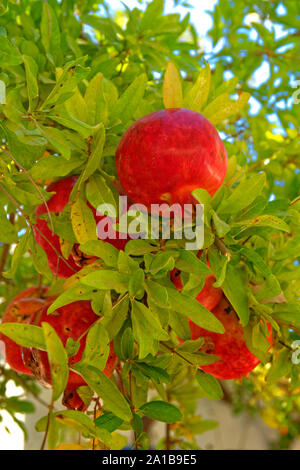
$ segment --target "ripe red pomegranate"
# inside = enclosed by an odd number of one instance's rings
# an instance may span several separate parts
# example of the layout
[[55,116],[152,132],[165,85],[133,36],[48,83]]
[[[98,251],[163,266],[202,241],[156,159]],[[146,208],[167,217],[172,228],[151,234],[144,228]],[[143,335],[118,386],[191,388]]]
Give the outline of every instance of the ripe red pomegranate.
[[[221,299],[223,294],[221,288],[215,288],[213,285],[216,280],[213,274],[209,274],[211,275],[206,276],[205,283],[202,289],[196,298],[199,302],[202,305],[209,310],[211,310],[217,306]],[[170,274],[170,278],[173,283],[178,290],[182,290],[182,284],[180,276],[180,271],[174,267]]]
[[[45,285],[40,288],[38,286],[34,286],[28,288],[21,292],[10,302],[5,311],[2,318],[2,323],[6,323],[10,322],[17,323],[26,323],[30,318],[30,317],[38,312],[42,309],[49,303],[49,299],[43,297],[48,289]],[[0,346],[6,361],[10,366],[10,367],[16,371],[24,374],[31,375],[32,373],[28,367],[24,365],[22,355],[22,348],[12,340],[0,332]]]
[[205,117],[198,113],[187,109],[165,109],[145,116],[138,120],[126,131],[119,144],[116,154],[116,163],[117,171],[120,182],[127,194],[134,202],[144,204],[150,209],[152,204],[158,204],[166,201],[171,204],[176,203],[184,204],[194,202],[191,193],[196,188],[206,189],[212,196],[223,183],[228,163],[225,149],[216,129]]
[[[30,323],[39,325],[43,322],[47,322],[53,327],[60,338],[65,347],[68,338],[72,338],[77,341],[99,317],[93,311],[89,301],[77,301],[57,309],[53,314],[47,315],[48,306],[32,317]],[[51,386],[51,375],[47,352],[32,348],[23,350],[23,354],[24,362],[40,382],[46,386]],[[70,371],[68,381],[63,400],[64,405],[69,408],[82,410],[86,407],[76,391],[77,388],[87,384],[77,373]],[[109,377],[113,371],[116,364],[117,358],[111,342],[110,347],[110,353],[104,371],[105,374]],[[69,366],[81,360],[82,354],[84,350],[86,342],[86,334],[80,341],[80,347],[76,355],[69,358]]]
[[[35,211],[36,219],[36,228],[34,228],[34,233],[36,241],[45,250],[48,260],[49,267],[55,276],[67,278],[72,275],[80,269],[75,263],[71,254],[67,260],[63,259],[60,245],[59,236],[53,233],[52,232],[48,225],[47,220],[42,220],[37,216],[48,213],[45,204],[41,204]],[[61,213],[68,202],[71,191],[78,177],[70,176],[59,181],[52,183],[47,187],[47,191],[56,193],[47,202],[49,211],[55,213]]]
[[[243,329],[236,314],[225,297],[223,297],[219,304],[211,312],[220,320],[223,325],[225,330],[225,334],[214,333],[203,329],[190,321],[192,339],[197,339],[204,336],[205,341],[201,351],[206,353],[210,353],[219,356],[221,359],[214,363],[200,367],[201,369],[219,379],[237,379],[247,375],[251,371],[260,363],[260,360],[249,351],[245,343],[244,338]],[[271,326],[267,325],[270,333],[268,340],[271,346],[273,342]]]
[[[72,252],[67,260],[63,259],[60,245],[59,236],[52,233],[46,220],[41,219],[37,216],[48,213],[45,204],[42,204],[36,208],[36,227],[34,231],[37,243],[43,248],[47,255],[49,266],[54,275],[60,277],[67,278],[79,270],[85,265],[90,263],[97,258],[85,255],[80,251],[77,244],[74,245]],[[55,193],[47,203],[50,212],[59,213],[64,209],[68,202],[72,190],[77,180],[78,176],[70,176],[53,183],[47,187],[47,191]],[[117,232],[113,231],[113,237],[105,240],[120,250],[124,248],[129,239],[120,239],[114,237]],[[105,216],[96,215],[96,210],[88,203],[87,203],[93,212],[96,224]],[[111,225],[114,225],[112,220]]]

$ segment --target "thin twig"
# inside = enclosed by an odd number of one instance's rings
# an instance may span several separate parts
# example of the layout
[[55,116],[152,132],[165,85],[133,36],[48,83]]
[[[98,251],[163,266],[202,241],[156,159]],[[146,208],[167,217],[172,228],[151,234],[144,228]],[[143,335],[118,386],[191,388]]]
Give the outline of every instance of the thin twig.
[[45,432],[42,444],[40,450],[44,450],[47,439],[48,434],[50,426],[50,418],[53,408],[53,394],[52,396],[51,403],[50,403],[48,416],[47,419],[47,423]]
[[186,362],[192,366],[193,366],[195,365],[183,356],[177,351],[173,348],[169,346],[163,342],[160,342],[161,346],[162,345],[173,353],[180,357],[182,359]]
[[54,228],[52,219],[50,211],[46,200],[40,189],[31,176],[27,170],[13,157],[7,149],[3,148],[1,148],[2,152],[3,150],[9,158],[14,161],[18,168],[22,170],[22,171],[26,176],[32,184],[38,193],[40,197],[46,208],[46,209],[49,219],[52,235],[54,232]]

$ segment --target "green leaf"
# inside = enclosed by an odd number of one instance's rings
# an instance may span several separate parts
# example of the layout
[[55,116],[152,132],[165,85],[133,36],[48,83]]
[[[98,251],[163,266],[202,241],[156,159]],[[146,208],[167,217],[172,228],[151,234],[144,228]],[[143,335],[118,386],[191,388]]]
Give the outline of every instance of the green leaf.
[[87,198],[91,205],[96,209],[103,204],[107,204],[112,206],[116,209],[116,202],[112,190],[107,183],[103,176],[97,173],[90,177],[86,185],[86,190]]
[[136,78],[132,83],[126,90],[117,102],[113,108],[111,115],[111,120],[117,120],[121,119],[123,123],[127,123],[132,117],[132,116],[144,94],[147,81],[147,77],[146,74],[142,74]]
[[81,173],[80,179],[79,186],[91,176],[100,167],[100,163],[102,156],[105,139],[105,130],[103,125],[101,124],[95,136],[93,141],[92,150],[87,163],[82,174]]
[[132,329],[128,327],[124,331],[122,335],[121,342],[121,353],[123,360],[132,359],[133,359],[134,355],[134,339],[132,331]]
[[199,326],[207,330],[212,331],[218,333],[224,333],[224,328],[221,322],[208,310],[204,307],[195,299],[177,291],[176,289],[167,288],[169,296],[170,305],[173,310],[187,317]]
[[132,321],[133,334],[136,341],[139,345],[139,358],[141,359],[145,357],[153,351],[153,340],[168,340],[169,338],[168,334],[162,329],[159,319],[156,313],[148,308],[140,302],[133,300],[132,305],[131,317]]
[[269,215],[261,215],[257,217],[256,218],[249,221],[244,221],[239,224],[242,225],[247,225],[255,227],[269,227],[289,233],[291,232],[289,225],[281,219],[275,216]]
[[90,300],[93,296],[92,291],[91,293],[92,288],[78,284],[73,287],[66,290],[55,299],[51,304],[48,309],[47,313],[50,314],[54,312],[57,309],[65,305],[67,305],[78,300]]
[[197,381],[203,391],[208,398],[215,400],[221,400],[223,396],[223,391],[221,386],[219,382],[216,378],[211,375],[204,372],[205,371],[198,370],[196,376]]
[[279,355],[274,361],[271,367],[268,371],[266,378],[267,383],[276,383],[281,377],[286,376],[288,375],[292,367],[291,355],[290,351],[286,349],[282,349]]
[[25,55],[24,54],[23,58],[25,66],[27,86],[27,89],[29,101],[29,108],[30,110],[34,109],[34,105],[35,101],[39,94],[37,79],[38,67],[35,61],[32,57]]
[[69,375],[68,358],[67,354],[59,337],[54,329],[49,323],[43,322],[42,327],[44,334],[47,350],[51,374],[51,378],[53,394],[53,401],[56,401],[64,391],[66,387]]
[[176,261],[176,266],[179,270],[187,272],[196,274],[203,277],[210,274],[210,270],[206,263],[203,263],[195,254],[190,251],[186,250],[178,250],[180,257]]
[[88,123],[91,125],[95,125],[101,122],[106,123],[108,113],[107,104],[105,99],[103,79],[103,73],[97,73],[92,79],[89,83],[86,90],[85,97],[84,97],[88,112]]
[[151,244],[148,241],[141,239],[137,240],[131,240],[126,244],[125,249],[126,254],[131,255],[138,256],[157,251],[160,249],[158,247]]
[[103,270],[96,271],[89,274],[82,278],[81,281],[82,283],[95,288],[102,290],[108,290],[112,289],[120,293],[126,292],[128,289],[128,285],[130,277],[126,274],[115,271],[102,269]]
[[0,3],[0,16],[1,16],[6,13],[8,5],[8,0],[1,0]]
[[15,226],[11,224],[7,217],[7,214],[3,211],[5,210],[1,210],[0,213],[0,238],[2,243],[8,243],[8,244],[12,243],[17,242],[18,238],[18,236],[17,231]]
[[67,161],[65,160],[61,160],[60,156],[50,155],[38,161],[30,170],[30,174],[34,180],[43,180],[53,177],[51,178],[63,177],[68,175],[76,168],[82,165],[83,161],[80,157],[73,155],[71,159]]
[[70,145],[69,145],[65,135],[64,132],[56,128],[44,126],[40,126],[40,129],[42,133],[57,152],[61,154],[65,159],[69,160],[71,156],[71,154]]
[[[10,269],[9,270],[2,273],[3,276],[8,279],[12,279],[14,277],[17,270],[19,266],[19,264],[23,256],[26,252],[28,248],[28,244],[30,239],[30,233],[28,230],[19,240],[18,244],[16,246],[12,257]],[[1,238],[3,240],[2,235]]]
[[147,7],[143,15],[140,26],[142,31],[145,31],[154,27],[157,25],[157,21],[162,15],[163,14],[164,2],[163,0],[153,0],[152,2],[148,3]]
[[92,366],[100,370],[104,369],[108,358],[109,352],[109,338],[106,330],[101,323],[95,323],[90,329],[87,335],[86,341],[86,345],[79,365],[86,366]]
[[21,64],[23,61],[22,57],[17,48],[17,47],[10,42],[8,38],[0,34],[0,63],[5,65],[7,67],[11,66],[15,66]]
[[47,350],[44,335],[42,328],[38,326],[20,323],[11,323],[7,322],[7,323],[0,324],[0,332],[7,336],[21,346],[26,347],[30,347],[43,350]]
[[182,414],[178,408],[171,404],[167,402],[161,401],[152,401],[141,406],[140,409],[144,415],[152,419],[170,424],[171,424],[182,419]]
[[79,247],[82,252],[88,255],[94,256],[98,257],[103,260],[106,265],[110,267],[117,267],[118,261],[119,251],[114,246],[109,243],[99,240],[89,240],[83,244]]
[[202,108],[206,103],[208,98],[210,86],[211,74],[210,67],[208,63],[206,63],[205,67],[201,69],[201,70],[195,83],[190,89],[187,93],[184,99],[184,107],[193,111],[200,112]]
[[[243,209],[251,204],[262,191],[264,187],[266,179],[265,173],[251,175],[246,179],[239,184],[233,191],[231,195],[221,203],[218,212],[221,214],[231,213],[229,214],[237,213]],[[248,189],[251,188],[251,191]]]
[[111,412],[106,412],[97,418],[96,418],[94,422],[97,427],[104,429],[111,433],[118,429],[123,424],[123,420],[118,417]]
[[181,78],[179,73],[175,65],[171,62],[169,62],[167,68],[165,75],[163,86],[163,100],[165,108],[181,108],[183,104],[182,91]]
[[129,294],[131,297],[135,297],[139,299],[141,299],[144,295],[144,287],[145,275],[143,270],[139,268],[130,276],[129,285]]
[[58,23],[55,12],[48,2],[44,1],[43,4],[42,16],[40,29],[41,31],[41,38],[43,46],[47,54],[51,54],[54,58],[61,52],[60,45],[60,32]]
[[145,283],[145,287],[148,297],[157,305],[162,308],[169,307],[168,297],[168,293],[165,287],[160,285],[156,282],[150,280],[146,280]]
[[[245,285],[241,277],[242,270],[228,262],[226,265],[226,276],[222,284],[222,290],[239,317],[243,326],[246,326],[249,320],[250,315],[247,292],[245,288]],[[224,256],[222,256],[214,249],[210,249],[209,254],[209,261],[218,280],[223,270]]]
[[230,99],[229,93],[223,93],[220,95],[206,107],[203,111],[204,116],[215,125],[222,122],[226,119],[230,117],[239,113],[247,103],[250,98],[250,93],[244,92],[240,92],[237,100]]
[[81,367],[77,365],[72,367],[80,373],[80,374],[87,383],[95,392],[99,396],[103,399],[106,410],[107,409],[113,413],[122,420],[129,421],[132,417],[131,409],[128,403],[116,386],[104,373],[93,367]]
[[169,375],[164,369],[150,365],[144,362],[136,361],[133,367],[133,373],[136,368],[141,372],[147,377],[150,379],[152,379],[159,384],[162,383],[167,383],[171,380]]
[[223,238],[230,230],[230,226],[220,218],[218,216],[215,212],[216,211],[212,211],[212,216],[216,232],[217,236],[221,238]]

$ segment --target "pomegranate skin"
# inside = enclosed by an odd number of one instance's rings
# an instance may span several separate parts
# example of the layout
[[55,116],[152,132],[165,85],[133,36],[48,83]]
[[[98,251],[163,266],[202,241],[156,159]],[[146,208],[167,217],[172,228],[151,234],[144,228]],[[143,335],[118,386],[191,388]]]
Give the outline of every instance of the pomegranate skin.
[[[57,309],[54,314],[47,315],[48,306],[31,318],[31,324],[41,325],[42,322],[47,322],[53,327],[60,338],[65,347],[68,338],[76,340],[99,318],[93,311],[89,301],[77,301]],[[51,374],[47,352],[32,348],[29,350],[23,348],[23,356],[25,364],[27,365],[35,376],[44,386],[51,387]],[[83,378],[77,373],[70,371],[68,380],[63,400],[64,405],[71,409],[76,409],[83,410],[85,406],[78,394],[76,390],[79,386],[87,385]],[[103,371],[108,377],[112,374],[117,361],[117,357],[114,351],[112,343],[110,343],[110,350],[106,365]],[[69,365],[71,366],[80,360],[86,344],[86,334],[80,341],[80,347],[77,353],[69,358]]]
[[[216,308],[211,311],[220,320],[223,325],[225,330],[225,334],[214,333],[203,329],[189,320],[193,340],[203,336],[205,341],[201,351],[206,353],[210,353],[219,356],[221,359],[214,363],[199,367],[201,369],[219,379],[227,380],[230,379],[238,379],[248,375],[261,361],[249,351],[244,340],[243,329],[238,319],[236,314],[224,296]],[[273,340],[270,325],[267,325],[270,333],[268,340],[271,347]]]
[[175,108],[158,111],[145,116],[138,120],[126,131],[119,144],[116,153],[116,164],[118,176],[121,184],[127,194],[134,202],[145,204],[149,210],[152,204],[159,204],[163,202],[184,204],[194,202],[191,193],[196,188],[206,189],[212,196],[223,183],[227,169],[228,161],[225,149],[216,129],[204,116],[191,110]]
[[212,285],[216,282],[216,280],[213,274],[211,274],[206,277],[204,286],[203,288],[197,296],[196,299],[202,305],[207,309],[210,310],[214,309],[219,303],[220,302],[223,295],[223,293],[221,289],[220,288],[216,288]]
[[[59,238],[59,236],[53,233],[49,227],[47,221],[39,218],[37,216],[48,213],[45,204],[42,204],[37,207],[35,212],[36,218],[36,229],[34,226],[34,233],[36,241],[46,253],[50,269],[55,276],[64,278],[68,278],[80,269],[74,261],[72,255],[69,256],[67,263],[57,255],[62,255]],[[69,197],[77,178],[76,176],[70,176],[66,178],[50,184],[47,188],[47,192],[54,192],[53,196],[47,201],[48,208],[50,212],[57,213],[62,212],[69,200]]]
[[[41,298],[47,291],[48,289],[45,285],[40,288],[37,286],[32,286],[19,293],[10,303],[7,307],[2,318],[2,323],[26,323],[31,317],[44,308],[44,306],[48,304],[49,300]],[[23,363],[22,350],[21,346],[16,343],[11,339],[0,332],[0,348],[2,351],[6,361],[10,366],[11,368],[20,373],[28,375],[32,375],[31,370]]]
[[[96,257],[88,256],[82,253],[79,249],[79,245],[75,244],[69,257],[66,261],[58,256],[62,254],[58,235],[52,233],[48,225],[47,221],[37,217],[48,212],[44,203],[37,207],[35,214],[36,216],[36,227],[34,231],[36,241],[45,250],[48,260],[49,266],[53,274],[58,277],[67,278],[81,269],[84,265],[89,264],[96,260]],[[47,191],[56,193],[47,201],[49,212],[58,213],[62,212],[68,202],[72,190],[79,176],[76,175],[67,177],[51,184],[47,187]],[[114,246],[119,250],[124,249],[129,237],[125,239],[119,239],[116,231],[112,229],[113,223],[111,219],[111,230],[114,238],[107,238],[106,241]],[[93,213],[96,224],[106,216],[97,215],[97,211],[88,202],[87,204]]]

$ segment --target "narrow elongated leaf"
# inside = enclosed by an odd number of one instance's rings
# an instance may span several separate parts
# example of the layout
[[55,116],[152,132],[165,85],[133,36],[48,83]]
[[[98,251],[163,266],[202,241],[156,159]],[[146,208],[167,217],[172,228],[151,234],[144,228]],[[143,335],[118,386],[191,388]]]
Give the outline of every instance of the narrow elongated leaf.
[[197,381],[201,388],[208,397],[208,398],[213,399],[219,400],[223,397],[223,392],[220,384],[216,378],[211,375],[199,370],[200,371],[197,371],[196,377]]
[[112,111],[112,119],[121,119],[125,124],[131,119],[132,115],[140,101],[143,97],[145,90],[147,79],[147,75],[143,74],[138,76],[126,90],[117,102],[114,107]]
[[209,64],[205,64],[207,65],[203,68],[202,68],[195,83],[188,92],[184,99],[184,107],[192,110],[198,112],[200,112],[202,108],[205,104],[207,102],[210,86],[211,73]]
[[90,240],[97,240],[96,229],[96,223],[93,214],[91,210],[86,203],[81,197],[77,197],[72,205],[71,212],[71,216],[72,226],[77,239],[79,243],[85,243]]
[[77,370],[87,383],[95,392],[99,396],[103,399],[106,409],[107,409],[123,420],[128,421],[132,418],[132,415],[130,407],[128,403],[116,386],[104,373],[93,367],[79,367],[76,364],[75,370]]
[[129,275],[115,271],[109,270],[103,270],[105,269],[99,271],[93,272],[82,278],[81,281],[82,283],[101,290],[106,290],[113,289],[121,293],[128,291]]
[[109,338],[107,333],[105,329],[101,323],[95,323],[91,328],[88,333],[86,340],[86,345],[80,363],[82,365],[89,365],[94,367],[100,370],[104,369],[106,364],[109,352]]
[[111,412],[105,412],[94,421],[95,425],[100,428],[105,429],[110,432],[112,432],[119,428],[122,424],[123,420],[118,417]]
[[175,65],[170,62],[167,67],[167,68],[164,80],[163,89],[163,99],[165,108],[181,108],[183,103],[182,92],[181,78],[179,73]]
[[54,401],[58,399],[65,389],[67,384],[69,373],[68,361],[68,357],[66,352],[61,341],[53,327],[49,323],[43,322],[42,327],[44,334],[47,349],[52,381],[53,399]]
[[87,255],[91,255],[96,256],[103,260],[106,265],[112,267],[116,267],[118,263],[119,250],[109,243],[99,240],[90,240],[80,246],[80,250]]
[[177,312],[184,315],[189,318],[195,323],[199,326],[210,331],[220,333],[224,333],[224,328],[221,322],[208,310],[200,304],[197,300],[177,291],[175,289],[167,288],[168,291],[170,304],[172,309]]
[[152,401],[141,406],[140,409],[144,415],[149,417],[155,420],[160,421],[171,424],[182,419],[182,414],[178,408],[171,404],[167,402],[161,401]]
[[250,93],[245,92],[241,92],[237,100],[231,100],[227,92],[220,95],[203,110],[203,114],[215,125],[222,122],[226,119],[240,112],[247,103],[250,97]]
[[37,349],[46,350],[47,348],[45,341],[44,334],[42,328],[34,325],[25,324],[21,323],[11,323],[7,322],[7,323],[0,324],[0,332],[7,336],[21,346],[26,347],[32,347]]
[[[238,185],[230,196],[222,202],[219,209],[219,213],[230,213],[230,214],[239,212],[240,211],[251,204],[262,191],[264,186],[266,177],[264,173],[263,173],[250,176]],[[251,191],[248,189],[251,188]]]

